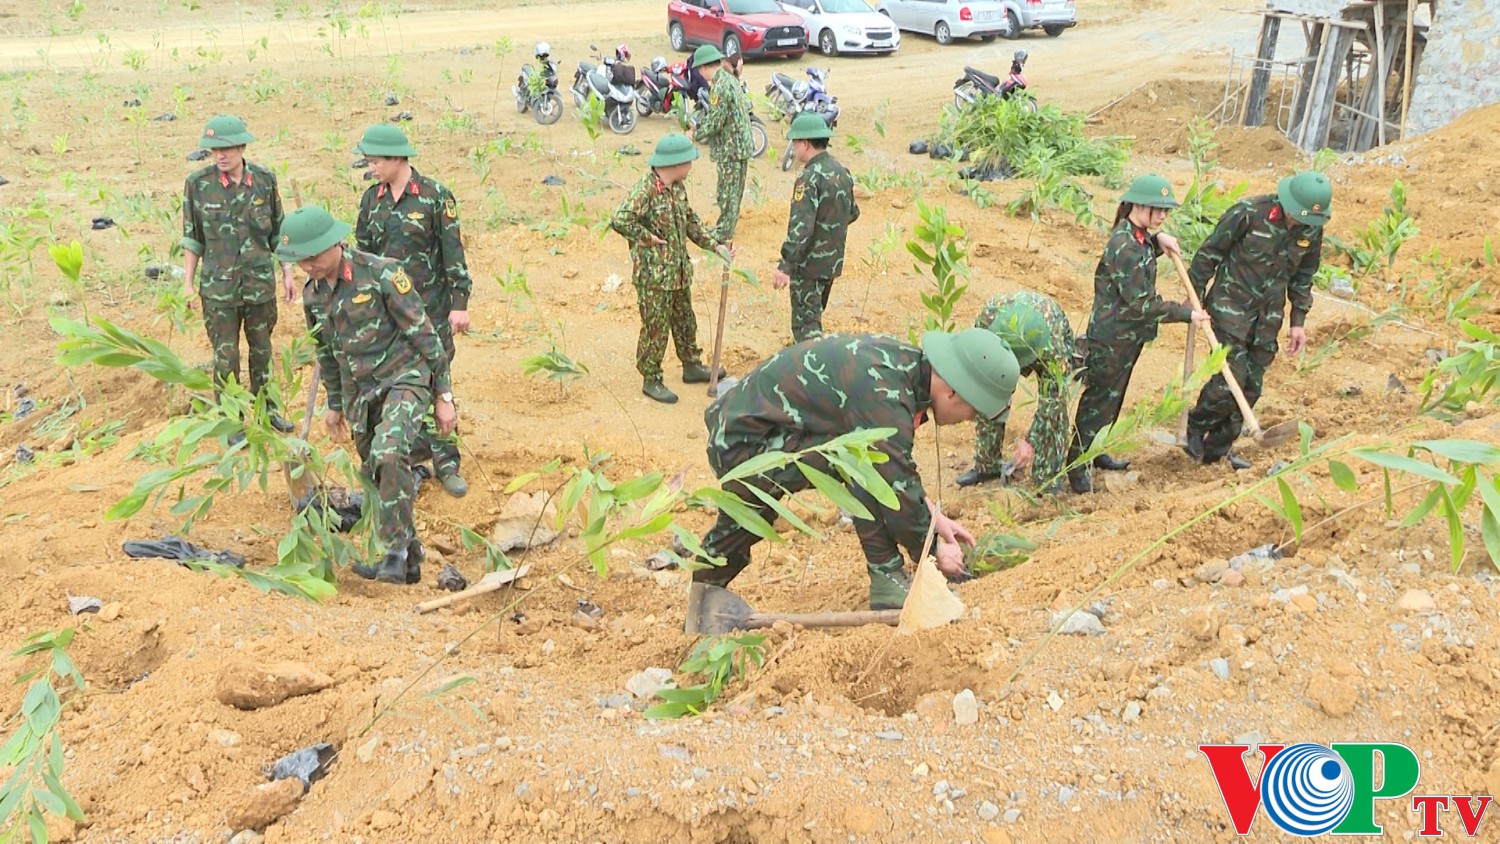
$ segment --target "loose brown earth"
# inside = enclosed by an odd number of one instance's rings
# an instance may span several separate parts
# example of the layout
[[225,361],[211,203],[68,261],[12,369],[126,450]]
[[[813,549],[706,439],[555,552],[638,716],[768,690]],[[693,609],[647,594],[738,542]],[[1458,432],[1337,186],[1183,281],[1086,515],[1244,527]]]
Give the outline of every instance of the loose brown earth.
[[[924,432],[917,451],[931,489],[978,533],[1007,511],[1040,546],[1025,566],[960,588],[971,615],[952,627],[904,639],[884,629],[773,632],[769,663],[717,711],[697,720],[651,724],[620,699],[626,680],[646,666],[675,666],[692,642],[681,631],[686,575],[642,570],[650,545],[615,551],[607,579],[590,576],[570,545],[532,555],[521,623],[498,619],[500,596],[424,617],[410,610],[434,588],[395,589],[346,578],[327,606],[259,594],[244,584],[121,555],[120,542],[174,530],[165,511],[110,523],[102,515],[150,466],[126,455],[163,426],[168,394],[134,372],[64,372],[53,364],[48,316],[81,316],[40,250],[35,281],[12,273],[0,381],[26,384],[43,407],[30,421],[0,425],[0,454],[47,448],[39,467],[4,466],[0,497],[4,590],[0,642],[68,625],[65,594],[99,596],[109,611],[86,621],[73,649],[91,686],[65,715],[66,781],[89,815],[85,825],[53,830],[81,841],[226,841],[274,758],[319,741],[342,748],[328,775],[265,833],[266,841],[909,841],[1231,840],[1226,813],[1197,744],[1208,741],[1404,741],[1422,756],[1424,794],[1500,791],[1492,620],[1500,607],[1477,551],[1452,575],[1437,528],[1396,529],[1371,505],[1310,530],[1298,553],[1231,584],[1183,586],[1201,566],[1289,536],[1272,514],[1246,501],[1180,534],[1103,592],[1105,635],[1053,640],[1013,683],[1008,676],[1048,631],[1051,609],[1072,604],[1119,565],[1296,450],[1254,452],[1255,472],[1197,467],[1154,438],[1133,455],[1139,474],[1094,496],[1030,504],[996,490],[957,490],[950,479],[969,465],[972,431]],[[630,272],[624,244],[589,232],[639,174],[643,159],[613,154],[629,143],[648,150],[665,124],[647,119],[632,137],[589,140],[569,103],[559,124],[542,128],[512,110],[507,87],[533,40],[548,38],[567,69],[589,43],[628,42],[643,61],[667,49],[660,2],[565,4],[473,12],[435,3],[328,40],[321,11],[274,21],[269,4],[205,0],[197,10],[87,4],[80,21],[18,1],[0,5],[0,55],[8,67],[3,202],[52,209],[58,238],[84,241],[92,311],[165,338],[141,249],[163,256],[176,235],[175,198],[201,122],[224,109],[241,114],[260,138],[249,157],[295,176],[309,193],[350,214],[360,186],[349,150],[363,126],[406,108],[423,169],[454,187],[463,203],[476,321],[455,366],[475,492],[460,502],[429,489],[418,502],[424,537],[493,524],[509,480],[550,460],[609,450],[615,477],[687,468],[690,484],[708,482],[698,387],[672,408],[643,400],[630,359],[637,323],[628,285],[605,293],[608,276]],[[906,156],[906,142],[927,132],[963,63],[1001,70],[1014,44],[938,46],[910,35],[897,57],[834,60],[832,83],[864,152],[838,151],[858,174],[893,174],[897,184],[868,192],[827,320],[832,329],[904,332],[920,321],[919,278],[902,258],[919,199],[945,204],[973,238],[973,285],[959,309],[969,319],[989,296],[1024,286],[1055,296],[1083,329],[1101,233],[1058,221],[1037,228],[954,193],[931,161]],[[1186,186],[1186,120],[1218,106],[1226,41],[1253,38],[1254,19],[1195,1],[1088,4],[1080,27],[1055,40],[1028,36],[1029,76],[1041,99],[1087,113],[1129,94],[1095,119],[1097,130],[1136,138],[1129,174],[1159,170]],[[1437,299],[1299,371],[1290,359],[1274,365],[1261,406],[1266,422],[1303,418],[1323,437],[1497,436],[1483,413],[1458,428],[1416,420],[1417,395],[1386,390],[1389,375],[1414,388],[1429,366],[1423,351],[1455,342]],[[1338,235],[1378,215],[1393,177],[1405,179],[1423,235],[1403,253],[1475,260],[1498,223],[1493,108],[1436,133],[1335,167]],[[762,551],[736,589],[762,610],[848,609],[862,604],[866,584],[853,534],[838,528]],[[221,503],[193,538],[271,564],[286,505],[274,487]],[[727,364],[740,374],[787,340],[785,296],[737,284],[728,327]],[[766,281],[782,233],[791,176],[760,160],[739,240],[740,262]],[[250,712],[219,702],[222,668],[244,663],[299,663],[324,690]],[[1298,160],[1274,132],[1221,131],[1223,174],[1266,190]],[[522,378],[519,359],[545,348],[547,329],[591,374],[562,389]],[[1178,374],[1184,330],[1170,326],[1138,366],[1131,400],[1154,396]],[[1315,346],[1370,321],[1367,310],[1321,295],[1308,323]],[[57,455],[92,424],[125,422],[118,445],[72,464]],[[1360,288],[1359,303],[1378,312],[1400,297],[1405,264]],[[1379,490],[1366,468],[1359,496],[1306,494],[1310,524]],[[189,96],[180,121],[132,123],[120,101],[140,96],[147,117],[173,109],[175,85]],[[1417,817],[1397,800],[1377,808],[1388,837],[1411,837]],[[468,152],[492,137],[512,143],[483,184]],[[525,270],[535,299],[508,302],[494,280],[510,266]],[[954,725],[951,697],[968,687],[981,703],[978,725]],[[37,427],[78,390],[88,408],[43,437]],[[577,227],[545,235],[563,195],[584,209]],[[695,297],[705,339],[718,287],[704,270]],[[569,622],[583,597],[606,610],[599,630]],[[1401,611],[1396,600],[1413,587],[1432,593],[1435,611]],[[208,358],[197,328],[171,345],[191,361]],[[692,182],[696,206],[711,215],[711,176],[701,168]],[[436,660],[440,664],[371,727],[372,717]],[[279,341],[301,331],[300,309],[283,307]],[[404,102],[384,107],[393,53]],[[799,63],[750,64],[750,82]],[[425,693],[464,675],[475,681],[434,699]],[[104,213],[121,227],[90,232],[88,218]],[[493,46],[503,34],[519,48],[500,61]],[[296,795],[265,792],[257,805],[286,804]],[[474,577],[481,562],[459,553],[453,561]],[[128,49],[143,51],[142,71],[125,66]],[[1228,659],[1228,681],[1209,670],[1216,657]],[[696,510],[680,517],[695,530],[709,519]],[[20,688],[0,698],[14,712]]]

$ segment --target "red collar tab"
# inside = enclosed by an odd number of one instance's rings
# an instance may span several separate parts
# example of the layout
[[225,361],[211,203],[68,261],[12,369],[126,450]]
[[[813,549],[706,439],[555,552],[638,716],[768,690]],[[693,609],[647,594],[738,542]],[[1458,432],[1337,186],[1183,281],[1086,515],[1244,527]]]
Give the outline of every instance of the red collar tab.
[[653,173],[653,180],[655,189],[659,193],[666,191],[667,187],[664,181],[659,174]]
[[1139,227],[1132,225],[1133,231],[1133,235],[1138,244],[1145,245],[1148,239],[1145,230]]
[[[419,187],[416,179],[414,175],[409,182],[407,190],[405,192],[415,196],[420,196]],[[377,198],[382,198],[386,195],[388,188],[388,184],[382,183],[377,190]]]
[[341,274],[345,282],[352,282],[352,265],[347,257],[343,259],[341,267]]
[[1268,220],[1272,222],[1276,222],[1280,221],[1283,215],[1281,207],[1278,203],[1273,205],[1268,214]]

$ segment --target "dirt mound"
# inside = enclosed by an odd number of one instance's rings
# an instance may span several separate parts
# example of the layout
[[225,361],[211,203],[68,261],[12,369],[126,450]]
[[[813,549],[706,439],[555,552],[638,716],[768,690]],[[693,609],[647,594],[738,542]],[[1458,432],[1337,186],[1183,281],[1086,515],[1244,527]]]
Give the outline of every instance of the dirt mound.
[[1493,239],[1500,228],[1500,209],[1493,200],[1500,187],[1500,103],[1466,113],[1446,126],[1383,149],[1375,149],[1353,159],[1387,168],[1392,177],[1405,181],[1423,232],[1444,243],[1442,254],[1460,261],[1479,260],[1483,255],[1485,238]]

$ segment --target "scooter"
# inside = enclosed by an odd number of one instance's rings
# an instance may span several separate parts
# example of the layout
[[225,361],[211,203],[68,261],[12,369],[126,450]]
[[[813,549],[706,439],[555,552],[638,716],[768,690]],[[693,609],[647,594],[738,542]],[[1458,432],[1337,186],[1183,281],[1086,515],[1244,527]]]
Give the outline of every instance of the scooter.
[[1002,82],[998,77],[969,66],[964,67],[964,76],[954,82],[954,104],[960,110],[973,103],[981,96],[998,96],[1002,98],[1012,98],[1020,101],[1025,109],[1033,113],[1038,110],[1038,105],[1028,90],[1023,70],[1028,54],[1023,50],[1015,52],[1008,77]]
[[516,100],[518,111],[524,113],[530,110],[538,124],[549,125],[556,122],[561,117],[562,101],[556,90],[558,83],[555,63],[550,60],[541,60],[541,72],[528,63],[523,65],[516,85],[512,89]]
[[612,79],[615,61],[603,59],[595,45],[589,45],[599,63],[580,61],[576,70],[571,90],[577,107],[581,110],[586,108],[589,101],[595,97],[603,103],[605,117],[610,129],[617,134],[627,134],[635,128],[637,121],[635,86],[628,84],[616,84]]

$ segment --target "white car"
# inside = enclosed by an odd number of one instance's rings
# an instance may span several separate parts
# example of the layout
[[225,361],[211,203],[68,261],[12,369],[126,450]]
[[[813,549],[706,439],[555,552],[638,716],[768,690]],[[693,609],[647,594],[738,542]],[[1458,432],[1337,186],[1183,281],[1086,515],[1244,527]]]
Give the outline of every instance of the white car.
[[895,52],[900,42],[900,34],[890,18],[875,11],[863,0],[781,0],[782,8],[801,18],[808,33],[808,46],[815,45],[827,57],[843,52],[865,52],[887,54]]
[[978,37],[989,42],[1000,35],[1010,35],[1012,30],[1007,4],[1001,0],[881,0],[877,8],[880,13],[886,15],[902,30],[933,35],[939,44],[947,45],[959,38]]

